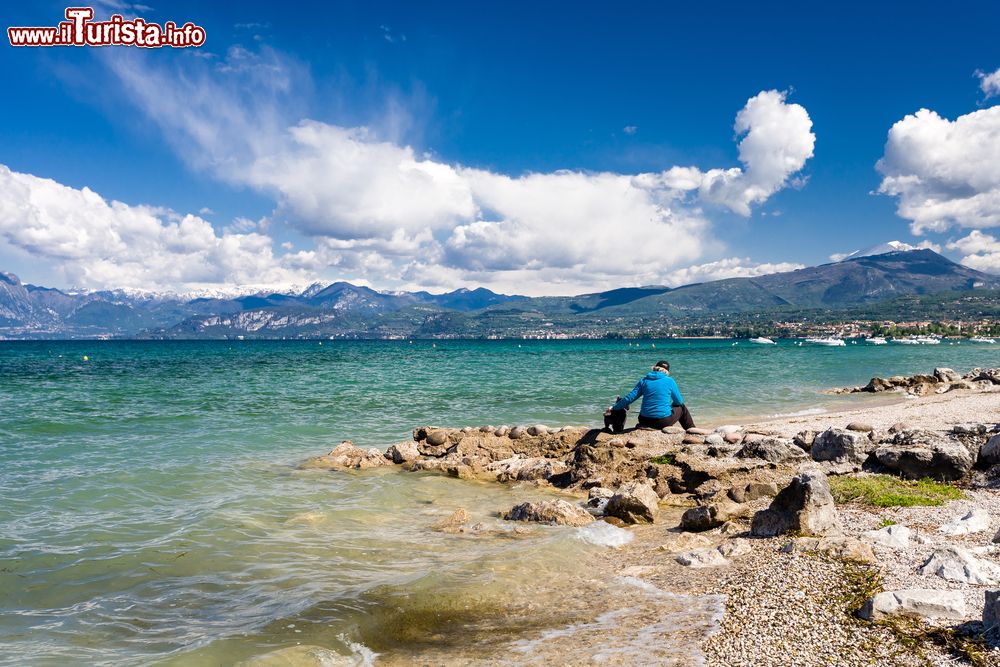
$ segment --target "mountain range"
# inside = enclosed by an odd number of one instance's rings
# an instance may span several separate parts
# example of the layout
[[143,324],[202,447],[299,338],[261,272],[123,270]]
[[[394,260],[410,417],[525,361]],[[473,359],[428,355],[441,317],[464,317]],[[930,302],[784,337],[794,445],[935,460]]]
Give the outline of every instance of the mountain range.
[[461,289],[440,295],[427,292],[382,292],[344,282],[311,286],[301,291],[190,298],[120,290],[77,292],[22,284],[14,274],[0,272],[0,338],[78,338],[111,337],[170,338],[397,337],[537,335],[550,331],[571,331],[595,336],[634,327],[767,315],[788,318],[802,312],[847,313],[857,309],[878,310],[878,305],[916,295],[975,294],[994,302],[993,290],[1000,290],[1000,277],[962,266],[929,249],[897,250],[898,245],[887,244],[888,252],[855,254],[842,261],[775,274],[713,281],[673,288],[661,286],[622,288],[598,293],[564,297],[531,297],[498,294],[485,288]]

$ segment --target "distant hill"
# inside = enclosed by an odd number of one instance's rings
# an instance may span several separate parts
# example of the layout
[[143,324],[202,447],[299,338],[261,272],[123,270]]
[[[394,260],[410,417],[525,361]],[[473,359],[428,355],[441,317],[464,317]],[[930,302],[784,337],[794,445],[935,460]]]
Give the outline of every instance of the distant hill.
[[[890,243],[890,252],[856,255],[842,261],[771,275],[713,281],[672,288],[660,286],[625,288],[568,297],[529,297],[498,294],[484,288],[456,290],[445,294],[422,292],[382,292],[344,282],[315,284],[300,293],[261,293],[228,298],[185,298],[113,291],[74,293],[22,284],[14,274],[0,273],[0,336],[11,338],[63,338],[104,336],[190,338],[332,336],[360,337],[516,335],[555,328],[599,334],[610,329],[668,320],[695,322],[755,313],[876,312],[878,303],[897,309],[907,296],[981,294],[1000,289],[1000,277],[973,270],[926,249],[896,251]],[[912,301],[918,311],[922,302],[943,309],[943,300]]]

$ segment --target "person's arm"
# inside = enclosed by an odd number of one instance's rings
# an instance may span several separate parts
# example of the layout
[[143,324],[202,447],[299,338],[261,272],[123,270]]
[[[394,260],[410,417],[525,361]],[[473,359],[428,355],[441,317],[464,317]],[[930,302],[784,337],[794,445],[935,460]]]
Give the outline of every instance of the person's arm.
[[677,381],[673,381],[670,390],[672,405],[676,407],[684,404],[684,400],[681,394],[678,386],[676,382]]
[[621,410],[625,409],[641,395],[643,391],[643,382],[641,379],[633,389],[625,396],[615,403],[612,409],[615,410]]

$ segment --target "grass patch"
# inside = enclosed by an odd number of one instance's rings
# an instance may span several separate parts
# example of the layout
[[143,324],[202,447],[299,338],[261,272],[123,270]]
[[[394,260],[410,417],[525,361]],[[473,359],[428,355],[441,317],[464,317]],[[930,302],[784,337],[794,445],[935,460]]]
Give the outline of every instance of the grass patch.
[[878,528],[886,528],[890,526],[897,525],[897,521],[893,519],[887,517],[883,517],[878,524]]
[[879,507],[939,506],[949,501],[964,498],[963,493],[955,487],[947,484],[939,483],[927,478],[914,481],[905,480],[889,475],[868,475],[857,477],[831,477],[830,482],[831,491],[836,502],[841,504],[854,502]]
[[651,462],[655,464],[668,465],[676,465],[676,458],[675,454],[671,453],[666,453],[650,459],[650,463]]

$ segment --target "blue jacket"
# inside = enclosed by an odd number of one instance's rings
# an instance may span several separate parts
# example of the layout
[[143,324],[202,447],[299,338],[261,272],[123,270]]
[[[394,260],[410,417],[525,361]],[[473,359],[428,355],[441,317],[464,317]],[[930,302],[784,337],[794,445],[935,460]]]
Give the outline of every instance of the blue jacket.
[[665,373],[652,371],[642,378],[628,394],[615,403],[613,407],[616,410],[624,409],[642,395],[643,399],[639,415],[652,418],[665,418],[671,415],[673,407],[682,405],[684,401],[675,380]]

